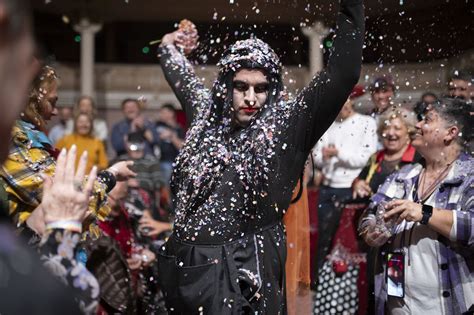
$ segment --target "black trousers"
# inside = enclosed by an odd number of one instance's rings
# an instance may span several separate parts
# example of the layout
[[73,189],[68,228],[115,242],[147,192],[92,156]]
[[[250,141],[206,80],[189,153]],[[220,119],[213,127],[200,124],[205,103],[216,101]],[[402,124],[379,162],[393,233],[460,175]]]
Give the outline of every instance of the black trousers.
[[321,269],[328,254],[329,254],[334,236],[337,231],[343,208],[343,202],[351,197],[351,188],[334,188],[326,186],[320,186],[317,210],[318,216],[318,232],[317,253],[316,260],[317,264],[314,277],[315,281],[318,281],[319,270]]
[[159,283],[164,294],[167,308],[170,314],[276,314],[286,314],[285,275],[286,247],[286,239],[282,224],[278,224],[225,244],[203,245],[183,241],[172,235],[158,253]]

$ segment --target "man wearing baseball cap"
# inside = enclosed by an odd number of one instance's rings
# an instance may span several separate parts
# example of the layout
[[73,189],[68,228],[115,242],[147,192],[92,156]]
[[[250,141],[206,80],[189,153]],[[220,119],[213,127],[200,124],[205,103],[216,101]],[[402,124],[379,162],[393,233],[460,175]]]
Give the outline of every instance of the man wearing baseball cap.
[[391,76],[387,75],[383,75],[376,78],[373,82],[369,87],[369,89],[374,107],[373,111],[376,117],[377,116],[383,113],[392,103],[392,99],[396,90],[395,85]]

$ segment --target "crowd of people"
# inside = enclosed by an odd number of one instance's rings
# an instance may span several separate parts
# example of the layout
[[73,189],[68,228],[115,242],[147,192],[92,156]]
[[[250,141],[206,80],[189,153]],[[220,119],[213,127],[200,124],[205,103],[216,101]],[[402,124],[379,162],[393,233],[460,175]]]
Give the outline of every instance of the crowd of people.
[[[351,116],[348,110],[352,100],[363,92],[356,86],[337,119],[321,139],[313,151],[316,175],[309,183],[319,191],[317,209],[318,217],[318,238],[313,278],[316,290],[315,313],[336,312],[390,314],[415,314],[429,309],[434,314],[456,314],[473,311],[473,275],[462,271],[469,269],[471,250],[468,245],[472,232],[472,174],[473,170],[472,159],[473,76],[457,70],[448,81],[446,90],[441,96],[428,91],[414,104],[397,104],[396,87],[390,76],[376,77],[368,88],[373,104],[373,113],[365,117],[374,127],[363,121],[347,124]],[[331,286],[350,287],[368,299],[363,309],[357,305],[324,303],[324,294],[328,293],[327,273],[333,277],[346,277],[347,285],[335,281]],[[340,260],[358,269],[361,261],[353,252],[363,253],[366,266],[364,291],[357,284],[359,273],[344,271],[342,276],[337,264]],[[342,240],[354,228],[359,228],[359,241],[365,241],[365,245],[341,246]],[[389,257],[398,257],[399,281],[395,296],[390,275],[392,262]],[[347,227],[340,227],[341,216],[344,211],[351,213],[353,222]],[[443,272],[451,272],[457,278],[447,281]],[[455,254],[448,251],[467,245],[465,254],[457,250]],[[447,192],[447,188],[454,181],[457,189]],[[337,299],[346,293],[334,293],[330,298]],[[337,229],[345,230],[334,241]],[[459,229],[466,229],[462,237],[457,235]],[[454,257],[451,264],[447,264],[446,257]],[[456,219],[456,209],[463,219]],[[359,211],[350,212],[354,205]],[[431,220],[435,212],[440,216]]]
[[[105,169],[114,162],[130,160],[134,162],[133,168],[137,173],[137,177],[132,185],[137,185],[147,193],[151,203],[151,211],[157,215],[160,209],[170,210],[171,204],[169,186],[172,170],[172,165],[183,144],[185,126],[180,125],[177,120],[177,110],[172,104],[165,104],[160,107],[156,121],[152,122],[142,113],[143,102],[136,99],[128,98],[122,101],[121,107],[124,118],[109,127],[105,121],[97,117],[97,109],[93,98],[87,96],[79,97],[76,105],[72,107],[64,106],[56,108],[60,121],[46,132],[53,145],[59,149],[68,148],[75,144],[79,153],[88,151],[88,172],[95,164],[100,171]],[[114,152],[113,156],[107,155],[107,146],[111,146]],[[110,128],[111,132],[110,138],[108,134]]]
[[[180,103],[187,124],[178,123],[178,109],[172,104],[161,105],[154,122],[143,114],[143,101],[129,97],[120,103],[124,119],[109,125],[100,115],[94,98],[82,95],[74,106],[56,107],[60,85],[56,69],[34,58],[29,12],[23,1],[0,0],[0,109],[0,138],[0,163],[0,314],[225,314],[356,314],[467,314],[474,313],[474,209],[473,158],[474,74],[455,70],[441,96],[427,90],[416,104],[397,103],[397,86],[390,75],[377,76],[368,87],[357,85],[361,69],[364,32],[363,4],[361,0],[341,0],[334,47],[324,70],[293,98],[289,98],[282,83],[282,64],[274,50],[258,38],[238,41],[223,52],[216,81],[210,90],[203,85],[186,56],[197,47],[198,33],[192,22],[183,20],[176,31],[164,35],[157,52],[165,77]],[[310,213],[317,213],[317,240],[310,267]],[[358,100],[368,92],[373,104],[371,114],[358,112]],[[358,234],[348,247],[340,226],[346,220]],[[307,187],[317,192],[316,202],[309,202]],[[301,296],[309,296],[312,305],[303,310]],[[367,298],[366,308],[358,307],[361,295]],[[56,125],[48,126],[52,116],[60,116]],[[30,302],[19,302],[18,297],[27,294]],[[362,276],[365,287],[356,285]]]

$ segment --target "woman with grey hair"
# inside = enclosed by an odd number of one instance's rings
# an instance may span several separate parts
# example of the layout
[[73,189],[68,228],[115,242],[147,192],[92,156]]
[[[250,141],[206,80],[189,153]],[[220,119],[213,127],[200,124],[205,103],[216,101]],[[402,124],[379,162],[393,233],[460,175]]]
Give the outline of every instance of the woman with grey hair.
[[474,263],[474,158],[463,151],[463,145],[471,138],[473,125],[470,105],[455,99],[443,99],[428,106],[417,125],[412,140],[412,144],[423,158],[422,162],[406,166],[390,176],[371,199],[371,203],[360,223],[359,230],[366,243],[373,247],[380,247],[375,268],[375,314],[382,314],[467,314],[474,310],[474,271],[472,267]]

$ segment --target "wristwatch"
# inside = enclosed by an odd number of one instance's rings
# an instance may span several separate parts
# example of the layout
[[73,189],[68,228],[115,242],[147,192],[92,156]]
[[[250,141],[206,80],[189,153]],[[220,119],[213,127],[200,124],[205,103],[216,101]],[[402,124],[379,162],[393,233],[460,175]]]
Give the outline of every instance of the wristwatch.
[[420,222],[421,224],[426,225],[428,224],[428,222],[432,215],[433,211],[433,207],[429,205],[423,204],[422,205],[422,218]]

